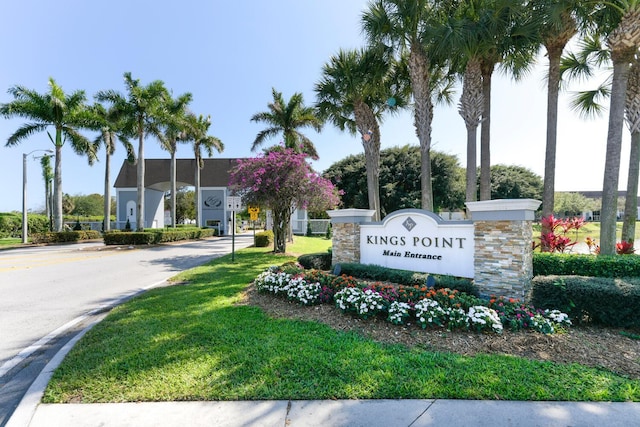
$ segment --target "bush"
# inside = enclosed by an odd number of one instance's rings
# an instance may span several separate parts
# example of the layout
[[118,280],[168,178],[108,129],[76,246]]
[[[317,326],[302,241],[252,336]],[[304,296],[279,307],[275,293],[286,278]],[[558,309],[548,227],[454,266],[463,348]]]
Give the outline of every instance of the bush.
[[298,261],[305,269],[328,270],[331,268],[332,254],[327,252],[322,253],[317,253],[301,255],[298,259]]
[[533,276],[561,275],[576,275],[594,277],[606,277],[610,278],[621,277],[640,277],[640,256],[623,256],[613,255],[605,256],[601,255],[575,254],[534,253],[533,260]]
[[267,247],[272,244],[274,240],[274,236],[273,231],[269,230],[255,234],[255,246],[258,247]]
[[104,239],[105,245],[139,245],[150,244],[154,243],[156,237],[155,233],[149,232],[129,232],[111,231],[104,234]]
[[478,296],[478,290],[471,279],[440,275],[432,275],[404,270],[392,269],[380,266],[355,263],[341,263],[341,273],[363,279],[385,282],[389,282],[412,286],[424,286],[429,275],[435,280],[434,285],[435,289],[440,289],[444,288],[455,289],[468,294]]
[[123,233],[117,230],[111,231],[105,234],[104,239],[106,245],[129,245],[152,244],[164,243],[177,241],[192,240],[214,236],[217,230],[204,228],[190,227],[191,228],[169,229],[149,229],[142,232],[129,232]]
[[90,230],[83,230],[81,231],[49,232],[41,233],[36,233],[30,236],[32,243],[58,243],[75,242],[85,240],[101,239],[101,235],[98,231]]
[[606,278],[575,276],[540,276],[534,278],[530,298],[533,305],[539,308],[545,308],[558,309],[568,313],[574,322],[590,322],[606,326],[617,327],[640,327],[640,318],[636,312],[640,304],[640,278]]

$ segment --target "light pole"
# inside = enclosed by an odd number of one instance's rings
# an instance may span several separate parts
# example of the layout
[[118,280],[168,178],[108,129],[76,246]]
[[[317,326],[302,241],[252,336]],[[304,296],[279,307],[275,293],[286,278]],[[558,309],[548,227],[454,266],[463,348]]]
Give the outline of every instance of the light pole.
[[27,157],[32,154],[38,152],[42,152],[53,153],[53,150],[47,149],[38,149],[32,151],[28,153],[23,153],[23,188],[22,221],[22,243],[25,244],[27,243],[28,226],[27,209]]

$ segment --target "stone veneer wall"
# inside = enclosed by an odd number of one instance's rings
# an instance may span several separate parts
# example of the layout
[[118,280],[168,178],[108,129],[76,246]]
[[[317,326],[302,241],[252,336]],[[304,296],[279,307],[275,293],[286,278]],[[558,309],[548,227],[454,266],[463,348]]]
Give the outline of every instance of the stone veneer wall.
[[340,263],[356,263],[360,261],[360,224],[354,223],[337,223],[332,225],[332,231],[333,235],[332,242],[332,264],[334,265]]
[[498,221],[474,221],[475,251],[474,265],[475,271],[474,283],[483,295],[493,295],[509,297],[525,298],[530,290],[533,273],[532,260],[532,221],[518,221],[500,220]]

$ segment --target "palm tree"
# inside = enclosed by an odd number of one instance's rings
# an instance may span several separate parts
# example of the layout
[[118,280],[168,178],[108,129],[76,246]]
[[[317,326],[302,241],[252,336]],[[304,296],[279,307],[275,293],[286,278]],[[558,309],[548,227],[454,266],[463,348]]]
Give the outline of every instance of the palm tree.
[[187,107],[192,99],[191,93],[186,93],[174,99],[170,97],[166,99],[163,111],[164,115],[162,119],[163,134],[161,140],[161,146],[171,154],[171,209],[172,227],[176,228],[176,197],[177,193],[176,172],[176,160],[177,144],[182,134],[187,130]]
[[427,47],[432,40],[432,26],[442,16],[430,0],[377,0],[370,3],[362,18],[363,29],[371,41],[375,43],[381,42],[390,44],[399,52],[407,52],[408,58],[408,68],[414,103],[414,122],[421,149],[421,199],[422,209],[433,210],[433,195],[431,179],[431,162],[430,158],[431,140],[431,125],[433,117],[433,108],[430,78],[430,71],[432,67],[432,59]]
[[613,66],[609,112],[609,116],[601,214],[600,249],[600,254],[605,255],[615,254],[617,210],[617,200],[625,101],[630,66],[640,45],[640,0],[613,0],[603,4],[593,15],[598,26],[598,31],[606,36],[606,43],[611,55]]
[[[577,33],[578,27],[576,13],[580,8],[582,1],[578,0],[536,0],[532,3],[537,13],[541,18],[540,28],[542,43],[546,48],[549,66],[547,84],[547,121],[544,181],[542,207],[542,216],[547,217],[553,214],[554,209],[555,180],[558,113],[558,102],[561,77],[560,65],[563,51],[571,38]],[[542,229],[543,234],[549,231]]]
[[365,154],[369,209],[375,210],[374,221],[380,221],[379,171],[380,157],[380,131],[379,126],[384,112],[404,107],[406,103],[401,81],[397,74],[397,64],[391,59],[389,49],[371,48],[347,51],[341,50],[324,65],[321,80],[316,84],[317,108],[321,118],[330,120],[342,131],[347,130],[353,135],[360,133]]
[[626,242],[633,243],[635,239],[635,234],[637,217],[638,201],[637,195],[638,191],[640,175],[640,59],[637,54],[631,67],[626,94],[625,111],[625,118],[631,134],[631,144],[629,162],[628,177],[621,240]]
[[249,119],[254,122],[262,122],[271,126],[258,133],[252,145],[251,151],[254,151],[268,139],[281,134],[283,135],[285,147],[292,149],[296,152],[300,152],[305,153],[312,158],[317,159],[318,155],[315,147],[311,140],[297,129],[310,127],[319,132],[322,127],[322,121],[316,116],[313,107],[305,107],[302,93],[295,93],[288,102],[285,102],[281,93],[272,88],[273,102],[268,104],[269,111],[256,113]]
[[105,152],[105,163],[103,227],[103,231],[109,231],[111,223],[110,219],[111,211],[111,198],[110,191],[111,185],[110,181],[111,157],[114,153],[116,148],[116,141],[120,141],[126,149],[130,160],[134,161],[133,146],[129,141],[128,136],[123,134],[122,112],[112,106],[108,108],[99,103],[96,103],[88,109],[89,115],[88,120],[91,124],[90,127],[100,132],[93,143],[97,150],[100,145],[104,146]]
[[101,91],[95,96],[99,101],[111,103],[115,109],[122,113],[123,121],[123,129],[126,134],[133,134],[137,136],[138,140],[137,167],[137,199],[136,228],[141,231],[144,229],[145,212],[144,207],[144,193],[145,189],[144,178],[145,173],[144,140],[145,134],[155,135],[159,140],[161,136],[159,119],[162,115],[161,109],[168,93],[162,81],[156,80],[145,86],[141,86],[138,79],[134,80],[129,72],[125,72],[124,79],[127,92],[126,97],[114,90]]
[[206,154],[211,158],[214,149],[219,152],[224,151],[224,146],[221,140],[213,136],[207,135],[211,122],[210,116],[205,117],[201,115],[197,116],[193,114],[187,114],[187,130],[181,136],[181,140],[193,142],[193,147],[196,165],[195,174],[195,195],[194,200],[196,216],[196,223],[198,227],[202,226],[199,212],[200,188],[200,172],[204,165],[202,150],[205,150]]
[[41,157],[40,161],[42,169],[42,174],[43,180],[45,184],[45,207],[46,215],[48,219],[49,223],[49,229],[51,232],[53,223],[52,218],[52,182],[54,178],[53,171],[51,167],[51,160],[49,155],[45,155]]
[[50,127],[55,128],[55,138],[47,131],[49,137],[55,148],[53,213],[54,219],[54,231],[62,231],[63,219],[62,200],[63,196],[62,187],[62,148],[68,139],[72,148],[77,154],[86,154],[91,164],[95,159],[95,151],[89,140],[77,131],[83,126],[81,116],[84,109],[86,97],[83,91],[76,91],[67,95],[54,79],[49,78],[49,92],[41,94],[33,90],[20,86],[11,87],[8,92],[14,97],[13,101],[0,105],[0,114],[7,118],[14,117],[22,117],[32,121],[22,125],[9,137],[6,146],[14,146],[27,139],[34,133],[45,131]]

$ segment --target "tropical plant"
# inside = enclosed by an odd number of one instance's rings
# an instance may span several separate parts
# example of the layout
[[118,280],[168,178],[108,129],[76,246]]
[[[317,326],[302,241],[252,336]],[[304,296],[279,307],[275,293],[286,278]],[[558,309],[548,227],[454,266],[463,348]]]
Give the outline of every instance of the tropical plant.
[[170,153],[171,157],[170,175],[171,185],[171,205],[170,207],[172,228],[176,228],[176,202],[177,198],[172,196],[177,194],[176,164],[177,144],[187,131],[188,126],[187,117],[188,112],[187,107],[192,99],[192,95],[188,92],[173,99],[170,95],[166,98],[160,119],[163,132],[160,139],[161,147]]
[[254,151],[268,139],[280,135],[284,137],[284,146],[296,152],[301,152],[317,160],[318,154],[314,145],[311,140],[299,131],[300,128],[312,128],[318,132],[322,129],[322,121],[317,117],[313,108],[305,106],[302,93],[295,93],[286,103],[281,92],[272,87],[273,101],[268,104],[269,111],[256,113],[251,117],[250,121],[266,123],[269,127],[259,132],[253,142],[251,150]]
[[160,121],[163,105],[168,93],[162,81],[156,80],[145,86],[140,85],[140,79],[133,79],[130,72],[125,72],[124,77],[126,96],[114,90],[100,91],[96,96],[97,101],[109,103],[122,115],[122,129],[125,134],[134,134],[138,137],[137,168],[137,196],[136,229],[140,231],[144,229],[145,222],[145,206],[144,201],[145,185],[144,181],[145,173],[144,140],[145,134],[151,134],[161,139]]
[[111,186],[110,174],[111,166],[111,156],[115,153],[116,141],[120,141],[127,151],[129,160],[132,161],[135,157],[133,153],[133,145],[128,141],[128,136],[123,134],[122,112],[113,106],[108,108],[98,102],[88,108],[89,118],[89,127],[99,132],[93,143],[96,150],[102,144],[105,150],[105,173],[104,184],[103,229],[105,232],[110,230],[111,198],[110,192]]
[[625,102],[630,66],[640,45],[640,0],[612,0],[604,3],[593,14],[599,33],[605,37],[607,47],[610,52],[613,69],[611,87],[606,155],[604,172],[600,238],[600,255],[615,255],[617,208],[617,199]]
[[209,158],[213,155],[213,149],[221,153],[224,149],[224,145],[221,140],[216,137],[207,134],[211,125],[211,120],[210,116],[205,117],[202,115],[197,116],[193,114],[188,114],[186,118],[187,122],[186,132],[181,133],[180,139],[187,141],[192,141],[195,160],[195,187],[194,202],[196,221],[198,227],[202,227],[199,211],[200,185],[200,172],[204,166],[203,149]]
[[423,209],[433,210],[433,194],[431,180],[432,175],[430,155],[431,145],[431,126],[433,115],[432,93],[433,87],[431,74],[436,64],[427,48],[434,35],[433,28],[445,12],[435,7],[437,3],[426,0],[377,0],[370,3],[362,18],[362,26],[370,41],[390,44],[400,54],[406,58],[414,104],[414,122],[421,149],[421,204]]
[[316,174],[307,162],[305,153],[295,153],[292,149],[271,150],[255,158],[239,160],[236,167],[231,171],[230,186],[243,194],[243,200],[246,205],[252,205],[263,206],[272,211],[274,242],[274,253],[284,253],[286,249],[286,232],[289,228],[291,214],[296,208],[314,211],[331,209],[338,205],[339,201],[338,194],[329,180],[323,178]]
[[[8,138],[6,146],[10,147],[18,144],[38,132],[46,131],[55,149],[53,212],[55,231],[61,231],[63,223],[62,193],[62,149],[66,141],[70,142],[72,149],[78,154],[87,155],[90,165],[96,159],[94,147],[88,139],[79,133],[78,129],[83,127],[83,114],[86,99],[84,91],[76,91],[67,95],[54,79],[49,78],[49,92],[42,94],[22,86],[12,86],[8,92],[14,97],[13,101],[0,105],[0,114],[7,118],[21,117],[32,121],[22,125]],[[52,127],[55,131],[53,138],[47,129]]]
[[324,65],[321,80],[316,85],[317,107],[320,118],[330,121],[343,131],[347,130],[353,135],[359,132],[364,147],[369,208],[375,211],[374,221],[380,220],[380,187],[379,183],[380,161],[380,132],[379,125],[382,121],[384,112],[394,111],[405,106],[408,86],[398,77],[398,64],[393,60],[389,49],[379,46],[372,48],[347,51],[341,50]]

